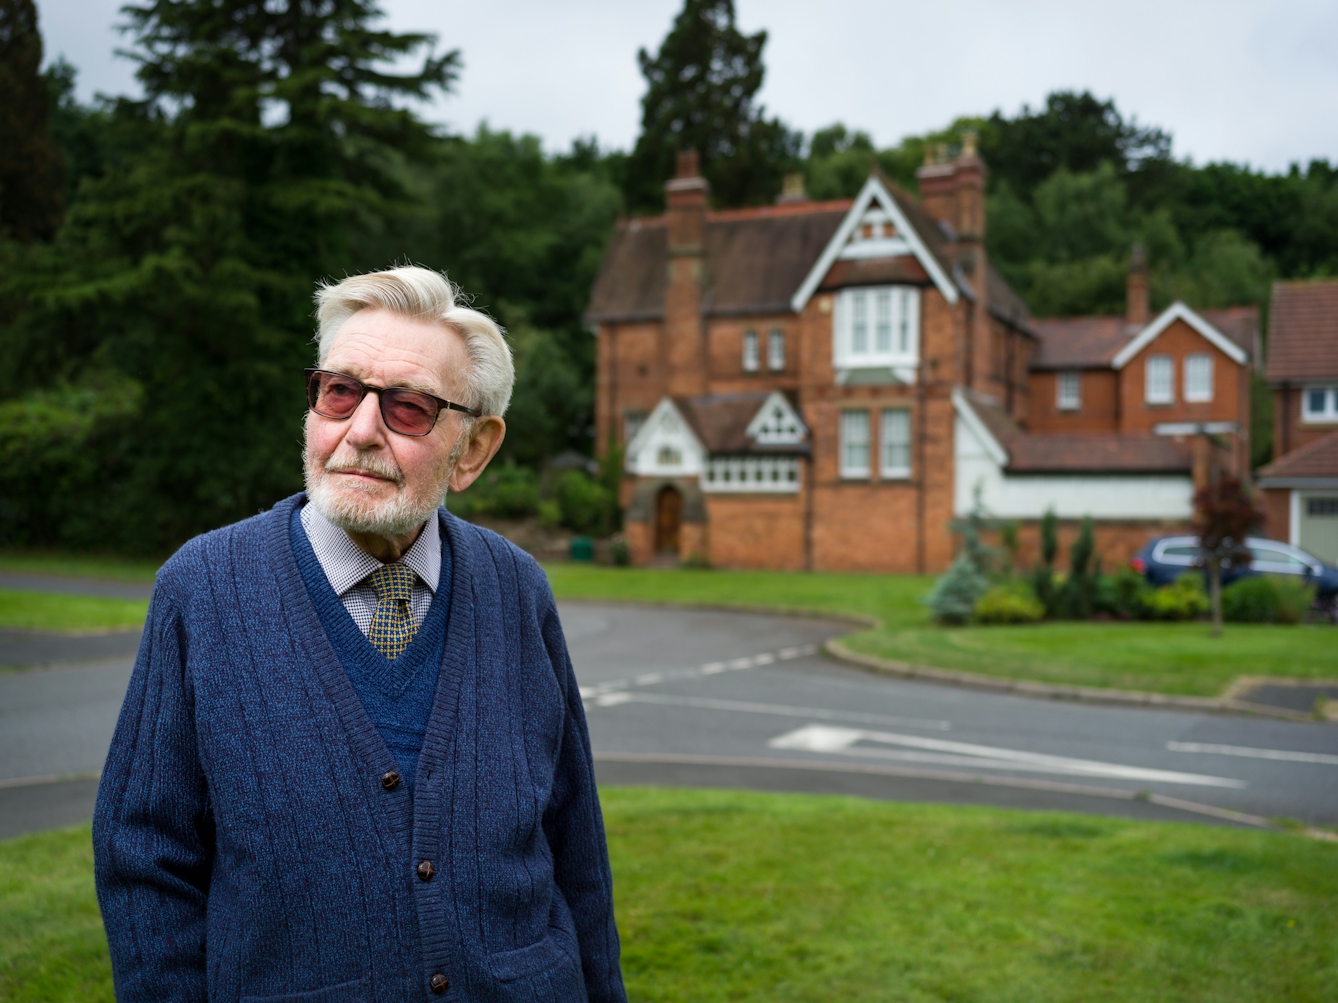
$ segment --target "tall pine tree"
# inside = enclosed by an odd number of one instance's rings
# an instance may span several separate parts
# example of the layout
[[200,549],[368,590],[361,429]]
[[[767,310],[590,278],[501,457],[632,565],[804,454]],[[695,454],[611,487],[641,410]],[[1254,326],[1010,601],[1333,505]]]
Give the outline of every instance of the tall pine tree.
[[[348,271],[355,257],[351,236],[359,219],[383,213],[402,196],[395,165],[424,152],[434,140],[428,128],[393,101],[449,87],[459,65],[457,52],[434,56],[431,36],[378,30],[379,10],[368,0],[154,0],[126,8],[146,98],[137,108],[121,104],[120,129],[142,129],[147,142],[139,155],[84,183],[53,258],[42,266],[6,353],[20,371],[41,372],[73,392],[102,392],[135,404],[132,416],[120,415],[115,444],[80,501],[57,500],[75,508],[55,519],[41,497],[24,496],[28,542],[99,543],[129,549],[163,550],[198,531],[251,514],[300,485],[301,368],[311,360],[311,294],[316,280]],[[393,73],[395,64],[424,52],[413,72]],[[9,486],[0,472],[0,503]]]
[[769,202],[779,192],[784,171],[796,168],[803,138],[775,118],[767,118],[755,99],[765,77],[762,56],[768,33],[744,34],[736,27],[733,0],[687,0],[656,55],[641,49],[637,58],[649,89],[642,100],[642,132],[627,164],[626,197],[631,208],[656,209],[663,204],[663,183],[672,175],[678,151],[696,148],[718,204],[732,206]]
[[48,127],[49,102],[47,84],[40,72],[43,51],[34,0],[0,0],[0,231],[24,243],[52,237],[59,224],[64,200],[64,161]]

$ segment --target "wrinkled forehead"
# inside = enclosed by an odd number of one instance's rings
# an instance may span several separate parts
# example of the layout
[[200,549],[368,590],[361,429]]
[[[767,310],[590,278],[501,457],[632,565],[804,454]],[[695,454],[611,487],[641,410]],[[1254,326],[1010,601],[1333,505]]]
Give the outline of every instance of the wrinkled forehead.
[[323,368],[344,372],[377,385],[407,386],[440,395],[458,394],[462,387],[467,358],[463,338],[452,328],[437,321],[405,316],[380,308],[369,308],[353,313],[338,329],[330,340],[320,363]]

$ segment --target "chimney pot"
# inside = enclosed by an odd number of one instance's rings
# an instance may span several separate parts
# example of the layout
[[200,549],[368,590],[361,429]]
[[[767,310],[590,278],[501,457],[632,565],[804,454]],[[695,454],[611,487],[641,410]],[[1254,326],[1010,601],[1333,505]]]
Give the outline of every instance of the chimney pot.
[[961,155],[965,158],[974,158],[978,156],[977,148],[978,142],[978,132],[974,129],[967,129],[962,132],[962,146]]
[[783,176],[782,190],[776,201],[777,205],[793,204],[809,201],[805,190],[804,177],[803,173],[788,173]]

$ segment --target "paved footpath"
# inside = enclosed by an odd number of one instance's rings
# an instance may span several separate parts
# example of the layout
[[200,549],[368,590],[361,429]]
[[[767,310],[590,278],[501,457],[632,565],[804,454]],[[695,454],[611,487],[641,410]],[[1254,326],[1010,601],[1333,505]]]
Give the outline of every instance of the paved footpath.
[[[605,604],[561,603],[560,608],[589,719],[600,782],[725,787],[852,794],[879,798],[1072,810],[1143,818],[1233,824],[1283,817],[1319,824],[1338,824],[1338,725],[1176,711],[1105,707],[1046,701],[873,675],[831,662],[817,653],[821,642],[850,628],[816,619]],[[0,838],[86,819],[129,674],[135,642],[129,637],[123,655],[0,674]],[[60,661],[57,641],[29,636],[24,643],[47,644],[42,661]],[[0,634],[0,665],[10,642]]]

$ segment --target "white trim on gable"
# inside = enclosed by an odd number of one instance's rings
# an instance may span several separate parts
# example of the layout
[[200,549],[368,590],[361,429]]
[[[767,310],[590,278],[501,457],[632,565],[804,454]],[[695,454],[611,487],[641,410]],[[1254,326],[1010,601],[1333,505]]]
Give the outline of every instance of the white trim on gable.
[[[745,433],[747,437],[761,445],[788,445],[801,443],[808,434],[807,427],[782,392],[775,391],[766,400],[748,425]],[[771,423],[773,418],[778,419],[779,428]]]
[[1111,365],[1113,369],[1120,370],[1176,320],[1182,320],[1237,364],[1244,365],[1248,359],[1247,353],[1181,301],[1176,301],[1128,343],[1113,359]]
[[955,411],[961,420],[996,464],[1001,467],[1006,466],[1009,459],[1007,451],[990,432],[970,405],[969,401],[959,388],[952,391],[952,400]]
[[949,304],[956,304],[958,297],[958,290],[930,252],[921,237],[911,225],[890,193],[876,175],[871,175],[835,233],[791,300],[791,307],[797,314],[802,311],[834,263],[842,254],[856,228],[861,224],[870,205],[876,201],[894,225],[896,233],[924,268]]
[[681,413],[669,397],[664,397],[655,407],[627,446],[624,463],[626,471],[638,476],[671,477],[701,476],[706,465],[706,451]]

